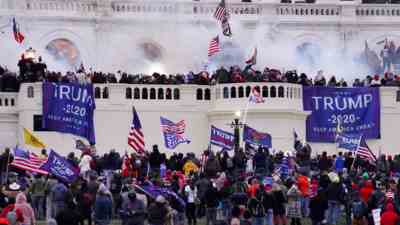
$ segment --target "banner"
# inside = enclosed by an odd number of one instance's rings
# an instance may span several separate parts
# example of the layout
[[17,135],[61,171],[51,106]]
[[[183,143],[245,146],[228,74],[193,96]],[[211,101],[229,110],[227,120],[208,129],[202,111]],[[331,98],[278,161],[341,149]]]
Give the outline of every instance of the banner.
[[160,117],[160,119],[162,131],[164,138],[165,143],[165,147],[169,149],[175,149],[177,145],[184,143],[189,144],[190,140],[184,137],[185,128],[186,128],[185,122],[186,121],[182,120],[177,123],[175,123],[163,117]]
[[44,170],[53,175],[64,182],[68,183],[72,183],[73,182],[77,179],[79,175],[79,171],[70,164],[66,159],[62,157],[52,150],[49,155],[47,162],[41,166],[40,170]]
[[367,139],[380,138],[380,101],[379,88],[341,88],[319,87],[303,87],[303,105],[305,111],[311,111],[311,115],[308,116],[306,123],[306,140],[312,142],[335,142],[337,124],[340,121],[343,132],[347,134],[363,134]]
[[337,145],[338,143],[338,148],[341,148],[346,149],[350,151],[356,151],[360,142],[361,138],[361,135],[345,134],[342,133],[337,135],[336,139]]
[[210,143],[217,146],[221,147],[224,149],[230,150],[233,148],[234,144],[234,135],[231,133],[217,128],[212,125],[211,128]]
[[83,85],[72,83],[59,84],[47,82],[43,82],[43,127],[52,131],[56,131],[64,133],[68,133],[87,138],[91,145],[95,144],[95,136],[93,118],[95,108],[95,104],[92,85]]
[[256,130],[246,125],[245,124],[243,131],[243,141],[250,144],[257,145],[270,148],[272,147],[272,139],[270,134],[266,133],[259,132]]

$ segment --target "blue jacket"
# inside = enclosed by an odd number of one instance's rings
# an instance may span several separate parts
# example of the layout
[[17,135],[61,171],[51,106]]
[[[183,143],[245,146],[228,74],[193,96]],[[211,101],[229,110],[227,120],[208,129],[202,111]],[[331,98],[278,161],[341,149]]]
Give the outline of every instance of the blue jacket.
[[94,207],[94,216],[96,224],[110,224],[112,217],[112,201],[111,196],[107,195],[100,195],[99,193],[96,197],[96,199]]

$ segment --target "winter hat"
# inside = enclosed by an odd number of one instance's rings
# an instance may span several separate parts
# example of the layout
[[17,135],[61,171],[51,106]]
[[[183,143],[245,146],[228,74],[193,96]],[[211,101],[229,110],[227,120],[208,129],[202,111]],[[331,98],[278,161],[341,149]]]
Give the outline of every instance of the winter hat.
[[362,178],[366,180],[370,179],[369,178],[369,174],[366,172],[365,171],[362,175]]

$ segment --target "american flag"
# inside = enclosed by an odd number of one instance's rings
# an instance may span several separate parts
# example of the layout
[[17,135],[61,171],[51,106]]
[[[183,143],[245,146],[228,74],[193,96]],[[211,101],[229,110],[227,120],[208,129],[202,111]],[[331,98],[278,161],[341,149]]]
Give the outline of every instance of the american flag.
[[49,173],[46,171],[41,169],[42,165],[47,162],[47,158],[42,158],[33,153],[31,153],[25,150],[24,150],[17,147],[14,150],[14,159],[12,163],[10,165],[20,169],[35,173],[44,174],[42,175],[46,175]]
[[24,36],[20,31],[20,27],[18,23],[17,23],[15,18],[14,17],[12,21],[13,27],[13,32],[15,41],[20,44],[24,41],[25,37]]
[[229,13],[226,8],[225,5],[225,0],[221,0],[221,1],[217,7],[215,13],[214,11],[214,16],[217,20],[221,21],[225,18],[229,18]]
[[264,103],[265,101],[258,90],[254,87],[253,87],[249,98],[249,102],[256,103]]
[[375,163],[377,159],[373,152],[370,149],[366,142],[364,137],[361,137],[361,139],[356,152],[356,156],[360,156],[359,157],[372,163]]
[[185,122],[186,121],[182,120],[177,123],[175,123],[163,117],[160,117],[161,124],[161,128],[164,135],[165,145],[166,147],[170,149],[174,149],[178,144],[185,143],[191,143],[189,142],[191,141],[184,137],[185,128],[186,128]]
[[140,154],[144,153],[145,147],[144,136],[141,130],[142,128],[138,115],[134,107],[133,109],[133,119],[128,137],[128,144],[136,151]]
[[219,52],[220,51],[219,38],[217,35],[216,37],[211,40],[209,44],[208,51],[208,55],[209,57]]

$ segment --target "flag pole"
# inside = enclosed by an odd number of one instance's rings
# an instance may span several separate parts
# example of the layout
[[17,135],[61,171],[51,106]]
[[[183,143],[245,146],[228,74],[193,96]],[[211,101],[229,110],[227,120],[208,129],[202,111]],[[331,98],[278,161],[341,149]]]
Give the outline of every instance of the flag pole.
[[[250,102],[248,98],[247,101],[244,111],[243,120],[243,125],[246,125],[247,117],[247,115],[249,107],[249,104]],[[243,141],[241,144],[242,149],[243,148],[245,147],[245,143]],[[250,95],[252,94],[251,92]]]
[[361,134],[359,141],[355,152],[355,156],[351,166],[351,170],[353,170],[354,165],[358,157],[357,158],[357,153],[362,139],[362,135]]

